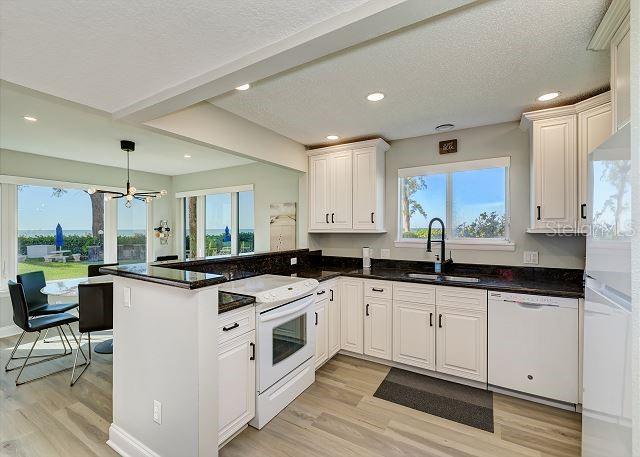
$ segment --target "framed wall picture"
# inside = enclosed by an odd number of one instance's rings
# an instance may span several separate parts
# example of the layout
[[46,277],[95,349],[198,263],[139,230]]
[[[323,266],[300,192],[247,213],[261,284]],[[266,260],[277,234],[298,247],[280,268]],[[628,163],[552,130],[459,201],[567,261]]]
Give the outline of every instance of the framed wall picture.
[[296,249],[296,202],[290,203],[282,203],[270,204],[270,251],[282,251]]

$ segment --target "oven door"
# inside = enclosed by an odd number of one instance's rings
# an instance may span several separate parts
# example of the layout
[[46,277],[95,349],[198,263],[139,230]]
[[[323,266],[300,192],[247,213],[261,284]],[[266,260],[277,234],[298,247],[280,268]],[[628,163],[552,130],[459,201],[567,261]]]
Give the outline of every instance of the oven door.
[[258,314],[258,393],[264,392],[270,387],[315,354],[315,323],[313,317],[313,306],[316,295],[312,295]]

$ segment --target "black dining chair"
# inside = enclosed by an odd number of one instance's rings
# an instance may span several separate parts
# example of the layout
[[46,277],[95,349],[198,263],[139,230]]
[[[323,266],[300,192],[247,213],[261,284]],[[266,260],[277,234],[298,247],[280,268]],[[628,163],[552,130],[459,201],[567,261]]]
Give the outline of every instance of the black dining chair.
[[[6,372],[18,369],[20,370],[14,384],[17,386],[70,369],[70,367],[23,381],[19,380],[26,366],[31,366],[63,357],[72,353],[72,347],[62,327],[66,325],[74,336],[70,326],[71,323],[78,321],[78,317],[68,313],[59,313],[30,318],[29,309],[22,284],[9,280],[8,284],[13,311],[13,321],[23,331],[16,344],[5,367]],[[39,355],[31,355],[41,335],[41,331],[57,328],[63,347],[63,353]],[[14,357],[26,333],[34,333],[37,332],[37,336],[26,356]],[[21,359],[25,361],[20,365],[9,368],[10,362]],[[28,362],[35,358],[41,359],[34,361]],[[86,364],[87,359],[83,352]],[[70,350],[67,352],[67,345]]]
[[[78,285],[79,301],[79,320],[78,324],[80,335],[77,341],[78,347],[74,362],[70,385],[73,386],[82,375],[92,361],[91,336],[91,332],[107,330],[113,330],[113,283],[90,283]],[[85,353],[81,350],[82,337],[87,333],[89,359],[84,363],[84,367],[77,377],[74,377],[79,352]]]
[[17,276],[17,283],[22,285],[28,308],[30,317],[52,315],[66,312],[77,307],[78,303],[49,304],[47,296],[40,291],[47,285],[43,271],[34,271],[34,272],[19,274]]
[[101,273],[99,270],[103,267],[116,266],[119,264],[117,263],[110,263],[108,264],[92,264],[88,265],[88,277],[93,277],[105,275],[105,273]]
[[178,255],[167,255],[165,256],[157,256],[156,261],[164,261],[177,260],[179,259]]

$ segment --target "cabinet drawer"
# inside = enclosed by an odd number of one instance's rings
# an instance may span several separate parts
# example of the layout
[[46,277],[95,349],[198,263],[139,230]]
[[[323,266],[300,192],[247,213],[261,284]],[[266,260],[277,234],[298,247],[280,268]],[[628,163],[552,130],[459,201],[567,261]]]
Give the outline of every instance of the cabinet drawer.
[[486,314],[487,306],[487,290],[458,287],[437,286],[436,289],[436,302],[438,306],[443,306],[443,305],[468,309],[473,309],[485,312]]
[[392,283],[387,281],[365,280],[364,283],[364,296],[367,297],[379,298],[383,298],[392,299]]
[[393,300],[396,300],[418,304],[431,305],[435,304],[436,296],[436,287],[432,285],[405,283],[393,283]]
[[250,331],[255,330],[255,310],[254,306],[250,306],[225,313],[219,316],[218,329],[218,341],[219,345],[237,336],[241,335]]

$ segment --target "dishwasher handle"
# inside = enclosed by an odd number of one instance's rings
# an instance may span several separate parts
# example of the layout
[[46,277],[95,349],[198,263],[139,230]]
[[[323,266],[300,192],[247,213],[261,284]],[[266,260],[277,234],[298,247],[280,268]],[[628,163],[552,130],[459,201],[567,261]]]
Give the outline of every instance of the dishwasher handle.
[[561,307],[557,304],[539,303],[537,303],[524,301],[505,299],[501,300],[501,301],[509,303],[513,303],[525,308],[535,308],[552,307],[557,308]]

